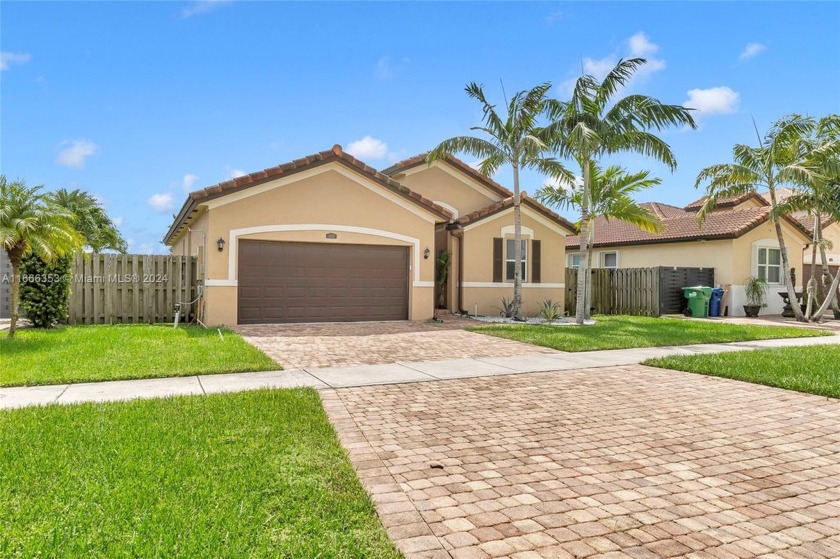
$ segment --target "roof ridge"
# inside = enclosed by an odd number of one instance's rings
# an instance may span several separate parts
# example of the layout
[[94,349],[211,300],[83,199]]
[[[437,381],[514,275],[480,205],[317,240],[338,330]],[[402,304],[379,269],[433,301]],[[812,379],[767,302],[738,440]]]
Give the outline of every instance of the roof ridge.
[[163,241],[170,240],[199,202],[218,197],[272,180],[308,167],[334,161],[341,161],[345,165],[355,168],[398,194],[450,220],[454,217],[451,211],[413,191],[401,183],[370,166],[344,151],[340,144],[334,144],[331,149],[308,155],[294,160],[228,180],[189,193],[181,209],[173,221]]

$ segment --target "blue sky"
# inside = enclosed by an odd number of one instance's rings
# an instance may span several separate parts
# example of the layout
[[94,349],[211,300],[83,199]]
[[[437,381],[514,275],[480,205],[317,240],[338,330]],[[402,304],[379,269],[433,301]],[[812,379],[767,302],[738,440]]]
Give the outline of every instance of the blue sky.
[[[54,188],[84,188],[100,197],[135,252],[163,252],[159,242],[188,192],[245,172],[252,172],[340,144],[374,167],[382,168],[399,159],[425,151],[446,137],[462,134],[480,121],[480,109],[462,90],[467,81],[483,82],[491,99],[502,100],[500,79],[508,93],[547,81],[556,84],[550,95],[564,99],[569,82],[584,70],[598,75],[621,57],[641,54],[651,62],[628,90],[698,108],[698,131],[670,130],[663,134],[678,156],[677,173],[638,156],[610,158],[632,170],[650,169],[664,180],[642,198],[683,205],[700,196],[693,186],[697,171],[709,164],[728,161],[733,143],[754,143],[753,117],[761,130],[783,114],[794,112],[819,116],[840,111],[840,2],[473,3],[85,2],[3,2],[0,15],[0,170],[9,177]],[[523,189],[532,192],[545,181],[531,172],[524,177]],[[510,185],[507,172],[494,178]]]

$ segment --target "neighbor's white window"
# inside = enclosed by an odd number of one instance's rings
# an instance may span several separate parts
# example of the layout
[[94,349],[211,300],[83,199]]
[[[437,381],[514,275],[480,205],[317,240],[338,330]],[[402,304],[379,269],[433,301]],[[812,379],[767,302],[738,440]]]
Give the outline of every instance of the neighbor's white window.
[[604,268],[616,269],[618,266],[618,252],[602,252],[601,255],[601,267]]
[[782,283],[782,270],[780,249],[767,247],[758,247],[757,252],[756,276],[761,280],[767,283],[774,284],[778,284]]
[[582,256],[580,253],[568,253],[567,256],[567,266],[571,268],[577,269],[580,267]]
[[[509,238],[506,242],[506,281],[514,281],[515,265],[515,241]],[[521,278],[524,283],[526,281],[527,259],[527,240],[521,239],[522,252],[521,273]]]

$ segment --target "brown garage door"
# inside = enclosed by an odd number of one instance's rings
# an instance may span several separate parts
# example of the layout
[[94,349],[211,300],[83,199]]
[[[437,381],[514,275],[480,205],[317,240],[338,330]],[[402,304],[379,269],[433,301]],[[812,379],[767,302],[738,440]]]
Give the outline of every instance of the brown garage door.
[[400,320],[408,318],[408,251],[407,247],[254,241],[242,240],[239,244],[238,319],[240,324],[382,320]]

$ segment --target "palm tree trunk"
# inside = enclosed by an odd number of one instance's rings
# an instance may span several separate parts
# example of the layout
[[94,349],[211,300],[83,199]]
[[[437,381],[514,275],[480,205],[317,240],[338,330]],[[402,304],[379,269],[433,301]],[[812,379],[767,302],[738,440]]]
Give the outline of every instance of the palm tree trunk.
[[[823,278],[828,278],[829,285],[834,282],[834,278],[831,274],[828,262],[825,245],[820,244],[820,255]],[[833,311],[840,313],[840,302],[838,300],[836,287],[833,292],[824,285],[825,281],[824,280],[820,283],[826,288],[825,295],[831,301],[830,305]],[[840,276],[840,270],[837,275]]]
[[582,257],[578,271],[577,285],[576,318],[576,323],[580,325],[584,324],[586,313],[586,294],[590,281],[590,275],[588,258],[589,244],[588,226],[589,216],[589,201],[590,177],[588,156],[584,154],[581,161],[583,173],[583,192],[581,204],[581,219],[580,242],[580,249]]
[[833,303],[836,299],[838,293],[838,289],[840,289],[840,273],[838,273],[831,285],[827,296],[820,307],[815,313],[813,320],[815,322],[821,321],[822,316]]
[[514,161],[513,166],[514,195],[513,199],[514,219],[514,255],[515,265],[514,276],[513,315],[516,318],[520,318],[520,310],[522,302],[522,280],[521,269],[522,257],[521,234],[520,190],[519,185],[519,172],[518,163]]
[[7,251],[12,267],[12,276],[10,288],[10,298],[11,316],[10,327],[8,333],[8,338],[14,338],[19,315],[19,309],[20,272],[23,250],[16,247]]
[[810,320],[816,299],[817,294],[816,262],[817,248],[819,243],[820,231],[819,232],[820,218],[819,213],[815,211],[815,218],[814,229],[812,237],[812,255],[810,266],[810,279],[809,279],[806,292],[808,297],[805,316]]
[[[779,218],[771,218],[773,222],[777,239],[779,243],[780,253],[782,264],[782,270],[787,292],[795,317],[798,322],[805,322],[806,319],[802,312],[795,294],[795,286],[793,286],[790,272],[789,261],[780,220]],[[775,210],[777,203],[774,180],[770,177],[768,181],[768,189],[771,200],[771,208]]]
[[594,253],[594,222],[589,225],[588,236],[589,238],[588,242],[587,259],[589,274],[589,280],[587,284],[584,315],[585,313],[585,319],[591,319],[592,299],[591,271],[593,268],[592,264]]

